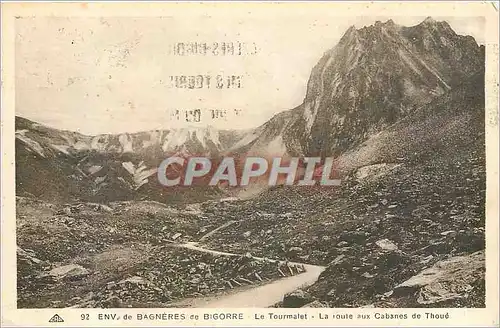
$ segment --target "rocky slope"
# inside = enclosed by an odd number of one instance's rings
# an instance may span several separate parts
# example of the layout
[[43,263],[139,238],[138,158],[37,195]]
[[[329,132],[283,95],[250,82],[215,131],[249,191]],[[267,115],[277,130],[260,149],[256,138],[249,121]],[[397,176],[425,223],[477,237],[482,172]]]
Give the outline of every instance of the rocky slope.
[[249,254],[225,256],[180,247],[183,241],[196,240],[223,223],[216,221],[211,223],[204,222],[203,217],[195,208],[168,206],[153,202],[114,202],[107,205],[92,203],[53,204],[29,198],[17,197],[18,211],[17,226],[18,305],[22,308],[67,307],[167,307],[184,298],[205,296],[261,284],[284,277],[305,272],[303,267],[265,259],[255,259]]
[[445,273],[450,289],[440,289],[432,302],[422,302],[420,288],[401,288],[396,286],[437,262],[485,250],[485,192],[484,71],[476,74],[461,84],[365,142],[358,148],[341,156],[339,160],[344,167],[357,168],[346,175],[341,187],[333,189],[318,187],[305,188],[277,187],[267,191],[255,198],[237,203],[219,205],[225,208],[204,207],[208,220],[215,218],[220,211],[232,218],[242,218],[229,227],[218,231],[202,242],[233,252],[247,250],[257,255],[301,261],[328,266],[317,283],[308,290],[310,300],[319,300],[326,306],[342,307],[371,306],[393,307],[448,306],[484,306],[484,258],[479,257],[478,264],[467,268],[471,281],[457,287],[453,275]]

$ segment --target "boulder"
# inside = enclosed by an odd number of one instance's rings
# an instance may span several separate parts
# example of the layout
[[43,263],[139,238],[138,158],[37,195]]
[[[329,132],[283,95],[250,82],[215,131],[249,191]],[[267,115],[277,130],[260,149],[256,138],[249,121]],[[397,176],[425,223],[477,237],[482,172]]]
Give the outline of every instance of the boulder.
[[387,239],[384,239],[377,241],[375,244],[382,249],[388,251],[394,251],[398,249],[398,247],[391,241]]
[[134,276],[120,281],[118,284],[123,284],[127,283],[140,285],[143,284],[147,284],[146,280],[143,278],[138,276]]
[[110,207],[106,205],[102,204],[99,205],[99,210],[101,210],[101,211],[110,213],[113,212],[113,209]]
[[49,273],[52,276],[57,279],[80,279],[90,274],[91,272],[87,269],[79,265],[73,264],[53,268]]
[[325,308],[326,306],[322,303],[321,302],[316,300],[316,301],[311,302],[301,307],[304,308]]
[[312,297],[306,292],[302,290],[299,289],[292,292],[286,294],[283,299],[283,307],[286,308],[299,308],[311,302],[312,301]]
[[296,255],[302,253],[303,251],[304,250],[300,247],[291,247],[288,252],[290,254]]
[[431,267],[422,271],[394,288],[395,293],[401,294],[418,291],[417,303],[426,305],[438,303],[451,300],[468,297],[468,293],[473,289],[473,285],[480,279],[484,279],[485,265],[485,252],[482,250],[466,256],[456,256],[436,263]]
[[17,254],[18,258],[25,259],[30,261],[36,264],[40,264],[42,261],[34,256],[34,252],[31,251],[31,252],[26,251],[20,247],[18,245],[17,248]]
[[346,255],[342,254],[338,256],[335,259],[329,263],[328,266],[338,265],[338,264],[342,263],[345,257],[345,256]]

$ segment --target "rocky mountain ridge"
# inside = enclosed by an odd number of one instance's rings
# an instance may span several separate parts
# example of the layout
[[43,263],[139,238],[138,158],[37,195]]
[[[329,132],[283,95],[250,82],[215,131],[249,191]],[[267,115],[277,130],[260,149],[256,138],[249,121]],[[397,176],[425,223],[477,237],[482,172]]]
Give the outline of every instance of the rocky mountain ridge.
[[263,126],[259,135],[252,140],[254,144],[278,143],[282,146],[279,152],[295,155],[304,154],[311,156],[337,156],[414,111],[445,93],[484,68],[484,46],[479,46],[473,38],[456,34],[448,24],[428,18],[419,24],[411,27],[398,26],[391,20],[384,23],[378,21],[374,25],[357,29],[353,26],[349,28],[336,46],[325,53],[313,70],[307,85],[307,92],[303,104],[287,112],[278,114]]
[[68,155],[74,154],[80,151],[95,151],[101,153],[148,155],[154,156],[160,153],[185,155],[194,154],[216,155],[229,147],[243,132],[238,131],[218,130],[211,126],[203,127],[185,127],[176,129],[154,130],[135,133],[107,134],[102,134],[91,136],[75,132],[51,128],[18,116],[16,120],[16,139],[24,143],[32,151],[45,158],[46,153],[53,155],[57,153]]

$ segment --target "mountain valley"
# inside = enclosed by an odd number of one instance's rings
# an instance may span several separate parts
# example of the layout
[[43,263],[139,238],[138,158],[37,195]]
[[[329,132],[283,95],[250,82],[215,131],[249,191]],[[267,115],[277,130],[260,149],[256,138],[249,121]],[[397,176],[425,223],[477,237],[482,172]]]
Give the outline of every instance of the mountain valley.
[[[456,34],[448,23],[428,18],[416,26],[402,27],[390,20],[358,29],[350,27],[335,47],[327,51],[312,70],[303,104],[278,114],[263,125],[249,131],[217,130],[211,127],[162,130],[128,134],[88,136],[79,133],[54,129],[18,116],[16,120],[16,174],[18,257],[18,307],[148,307],[197,306],[185,300],[212,297],[223,303],[228,296],[260,286],[297,277],[309,270],[317,270],[317,280],[285,294],[275,307],[485,307],[485,219],[486,185],[484,48],[471,37]],[[335,156],[342,186],[277,186],[255,190],[202,186],[165,188],[158,183],[157,168],[162,159],[172,156],[209,156],[215,159],[225,156]]]

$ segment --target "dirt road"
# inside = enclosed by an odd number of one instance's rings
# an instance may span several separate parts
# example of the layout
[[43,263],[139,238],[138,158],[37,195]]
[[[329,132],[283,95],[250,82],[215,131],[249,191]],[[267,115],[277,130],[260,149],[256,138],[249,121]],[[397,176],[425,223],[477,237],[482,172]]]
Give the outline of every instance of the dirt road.
[[[299,288],[308,286],[314,283],[325,268],[325,267],[303,264],[307,271],[301,274],[280,279],[268,284],[242,290],[235,290],[235,292],[225,295],[208,298],[195,299],[190,302],[190,306],[204,308],[243,308],[254,307],[263,308],[272,306],[282,300],[284,295]],[[234,256],[241,256],[236,254],[207,249],[199,246],[195,243],[184,243],[177,246],[198,251],[210,253],[215,255]],[[261,260],[262,258],[256,257],[252,257]],[[290,262],[292,264],[302,264]]]

